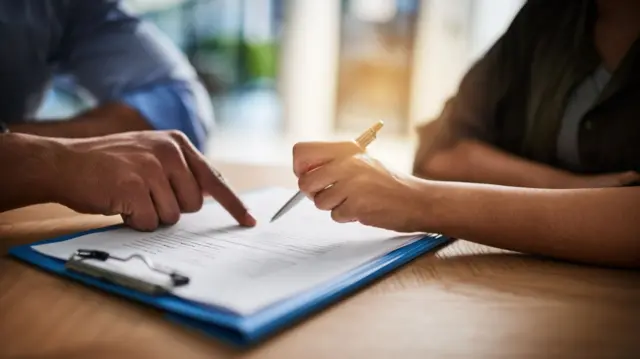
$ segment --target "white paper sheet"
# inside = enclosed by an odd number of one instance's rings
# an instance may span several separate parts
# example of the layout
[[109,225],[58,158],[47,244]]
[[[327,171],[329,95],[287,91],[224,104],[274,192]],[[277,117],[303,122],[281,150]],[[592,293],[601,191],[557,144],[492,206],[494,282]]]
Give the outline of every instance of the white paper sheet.
[[[259,225],[250,229],[238,227],[232,218],[216,203],[208,204],[198,213],[183,215],[178,224],[152,233],[141,233],[125,228],[82,236],[68,241],[34,246],[34,249],[46,255],[66,259],[78,249],[94,249],[107,251],[114,255],[125,256],[134,253],[144,254],[158,264],[178,270],[191,278],[190,284],[176,289],[173,294],[187,299],[224,308],[242,314],[249,314],[264,307],[314,287],[419,238],[415,235],[402,235],[398,233],[364,226],[356,223],[338,224],[331,220],[329,213],[317,210],[311,201],[305,200],[275,223],[269,223],[269,219],[294,192],[283,189],[271,189],[246,195],[242,198],[258,219]],[[154,282],[166,281],[165,277],[150,271],[141,261],[133,260],[125,263],[111,261],[95,264]]]

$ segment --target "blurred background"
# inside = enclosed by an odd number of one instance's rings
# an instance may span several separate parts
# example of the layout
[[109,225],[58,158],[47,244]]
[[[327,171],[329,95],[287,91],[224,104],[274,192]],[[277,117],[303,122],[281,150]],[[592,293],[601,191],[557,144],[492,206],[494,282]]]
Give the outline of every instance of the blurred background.
[[[160,28],[184,53],[194,66],[210,95],[217,121],[217,129],[210,139],[207,153],[213,159],[271,164],[289,164],[292,146],[296,141],[350,139],[379,119],[385,120],[385,127],[369,151],[392,168],[409,171],[416,141],[415,127],[436,117],[447,98],[454,94],[461,77],[469,67],[504,31],[525,0],[127,0],[130,10]],[[40,111],[42,117],[57,117],[71,115],[90,106],[79,90],[61,81],[55,82]]]

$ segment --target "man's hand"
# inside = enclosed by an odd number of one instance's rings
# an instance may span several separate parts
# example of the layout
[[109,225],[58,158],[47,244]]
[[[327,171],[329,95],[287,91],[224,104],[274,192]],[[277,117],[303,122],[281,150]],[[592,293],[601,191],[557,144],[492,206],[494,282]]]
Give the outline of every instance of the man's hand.
[[420,231],[422,226],[422,215],[425,204],[421,202],[417,182],[413,177],[394,174],[377,161],[362,153],[360,148],[354,142],[343,142],[341,143],[299,143],[294,146],[293,160],[294,172],[298,177],[300,190],[313,200],[319,209],[330,211],[333,219],[340,223],[357,221],[364,224],[404,232]]
[[78,212],[109,215],[121,215],[126,223],[137,230],[153,230],[161,224],[175,224],[179,219],[181,213],[196,212],[202,207],[204,193],[211,195],[242,225],[253,226],[256,222],[239,199],[227,185],[219,174],[194,147],[182,133],[175,131],[164,132],[147,131],[126,133],[86,139],[55,139],[63,145],[56,157],[58,174],[53,198],[58,202]]

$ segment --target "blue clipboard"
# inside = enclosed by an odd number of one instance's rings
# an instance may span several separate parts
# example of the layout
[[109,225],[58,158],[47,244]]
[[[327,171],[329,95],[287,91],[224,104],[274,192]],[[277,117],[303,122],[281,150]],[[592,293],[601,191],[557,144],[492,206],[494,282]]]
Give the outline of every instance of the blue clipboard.
[[449,241],[447,237],[440,235],[426,236],[359,267],[322,285],[274,304],[250,315],[244,316],[219,308],[190,301],[168,294],[157,296],[146,294],[87,275],[65,269],[65,261],[44,255],[32,249],[34,245],[63,241],[87,234],[111,230],[120,226],[112,226],[43,241],[10,249],[10,255],[45,270],[129,299],[143,303],[161,310],[169,320],[191,327],[238,347],[246,347],[254,345],[322,309],[421,255],[433,250]]

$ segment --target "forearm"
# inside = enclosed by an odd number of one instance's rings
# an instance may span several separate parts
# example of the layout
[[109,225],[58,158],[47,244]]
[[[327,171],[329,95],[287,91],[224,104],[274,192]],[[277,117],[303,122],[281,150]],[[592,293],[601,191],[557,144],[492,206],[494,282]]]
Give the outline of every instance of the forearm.
[[521,158],[477,141],[467,140],[461,140],[451,147],[434,149],[425,158],[420,176],[440,180],[485,183],[509,186],[540,188],[556,188],[572,174],[551,167]]
[[123,132],[148,130],[152,128],[141,115],[138,111],[124,104],[116,103],[109,103],[101,106],[81,114],[71,119],[60,121],[48,121],[33,123],[22,123],[8,126],[12,132],[30,134],[39,136],[52,137],[79,138],[101,136]]
[[425,230],[442,233],[453,237],[501,248],[580,262],[627,267],[640,267],[640,188],[630,188],[563,190],[530,189],[498,186],[424,181],[425,208],[430,209],[425,217]]
[[0,212],[25,206],[54,201],[56,190],[53,186],[55,182],[57,157],[60,153],[61,145],[54,140],[30,135],[10,133],[11,134],[0,134],[0,161],[4,169],[3,173],[0,177]]
[[[87,91],[100,103],[118,102],[136,111],[126,116],[136,121],[126,121],[122,119],[109,119],[111,125],[101,130],[94,128],[92,135],[140,130],[180,130],[200,149],[204,148],[208,127],[213,120],[209,94],[198,80],[197,74],[185,56],[158,29],[134,16],[124,9],[121,1],[74,1],[69,3],[67,18],[70,28],[63,42],[59,56],[58,73],[67,74],[80,87]],[[87,133],[82,129],[81,134]]]

